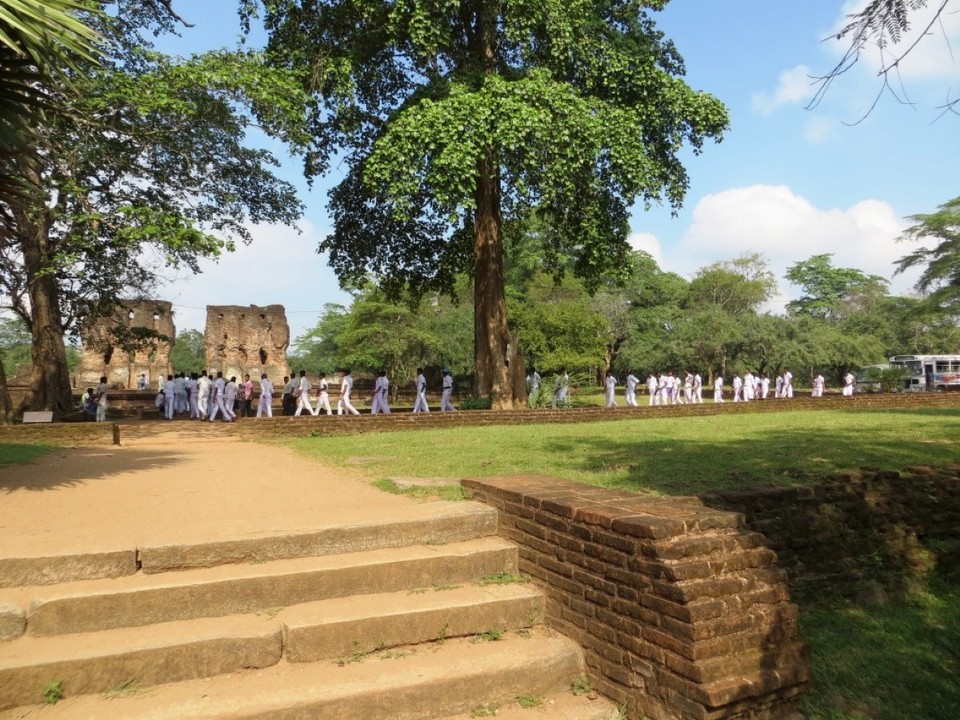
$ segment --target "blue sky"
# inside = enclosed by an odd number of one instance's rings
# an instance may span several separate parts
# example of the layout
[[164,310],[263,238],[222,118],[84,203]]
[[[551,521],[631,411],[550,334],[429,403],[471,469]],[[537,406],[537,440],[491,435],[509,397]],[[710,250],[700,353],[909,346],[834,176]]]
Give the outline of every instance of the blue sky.
[[[815,89],[810,77],[827,72],[838,60],[844,46],[836,41],[825,41],[864,0],[818,0],[802,3],[779,0],[673,0],[657,17],[659,27],[675,42],[686,63],[688,84],[721,98],[729,110],[732,126],[719,145],[708,144],[701,155],[684,154],[691,184],[683,207],[674,218],[667,207],[636,208],[631,220],[631,244],[652,254],[663,268],[691,278],[699,267],[750,252],[762,252],[781,282],[780,296],[767,308],[776,313],[798,291],[781,278],[789,265],[818,253],[835,253],[834,264],[888,277],[895,292],[909,292],[914,276],[893,276],[893,262],[910,248],[896,241],[911,214],[929,212],[958,193],[954,176],[960,164],[960,145],[956,140],[960,117],[940,116],[939,105],[960,94],[960,58],[951,54],[952,46],[960,53],[960,0],[949,0],[948,13],[901,66],[902,92],[913,104],[904,104],[886,92],[871,113],[867,112],[881,88],[875,51],[837,81],[815,109],[805,109]],[[315,245],[329,231],[325,192],[338,178],[328,178],[309,192],[299,173],[299,164],[275,145],[276,154],[286,160],[281,173],[299,187],[307,209],[300,231],[275,226],[254,228],[255,243],[205,267],[202,278],[179,278],[159,294],[175,303],[178,329],[203,329],[205,304],[284,304],[287,309],[292,339],[314,325],[325,303],[349,303]],[[161,42],[161,49],[182,54],[235,45],[239,29],[233,0],[173,3],[180,13],[197,27],[183,30],[182,39]],[[915,27],[926,24],[922,15],[915,15]]]

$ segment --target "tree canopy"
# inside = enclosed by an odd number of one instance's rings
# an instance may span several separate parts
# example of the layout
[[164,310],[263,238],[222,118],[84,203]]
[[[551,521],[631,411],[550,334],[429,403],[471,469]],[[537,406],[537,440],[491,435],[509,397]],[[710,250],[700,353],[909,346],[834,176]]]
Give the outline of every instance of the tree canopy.
[[650,13],[665,3],[624,0],[597,2],[548,0],[437,2],[430,0],[244,0],[248,17],[262,7],[271,58],[290,69],[306,69],[315,103],[308,108],[314,138],[304,167],[309,177],[326,171],[333,156],[344,162],[348,172],[329,200],[335,231],[320,244],[343,283],[354,284],[372,272],[385,290],[419,293],[451,290],[458,273],[469,270],[474,283],[476,390],[501,408],[513,404],[512,351],[504,292],[502,223],[507,219],[535,216],[543,220],[543,255],[555,268],[566,256],[588,284],[625,267],[628,211],[635,202],[681,204],[689,180],[679,155],[684,146],[699,152],[707,139],[719,139],[728,122],[724,106],[710,95],[692,90],[682,79],[684,65],[673,44],[657,30]]
[[108,312],[121,297],[148,293],[158,278],[171,267],[196,272],[198,258],[212,256],[250,239],[250,222],[294,222],[302,209],[292,186],[273,175],[274,158],[268,151],[249,146],[248,129],[253,125],[283,137],[295,149],[304,142],[296,133],[303,115],[299,80],[284,70],[267,67],[261,54],[249,51],[215,52],[182,60],[170,58],[151,50],[149,34],[173,30],[179,21],[166,0],[116,0],[107,11],[83,16],[99,33],[102,61],[94,66],[79,58],[69,76],[77,94],[57,97],[64,112],[48,116],[36,127],[31,151],[16,157],[16,171],[40,190],[34,197],[12,199],[6,204],[14,223],[11,235],[0,243],[0,288],[14,312],[32,329],[35,371],[30,406],[60,411],[70,407],[70,387],[63,355],[63,335]]
[[960,316],[960,198],[955,198],[940,206],[935,213],[913,215],[909,218],[915,223],[906,230],[901,239],[916,242],[934,241],[932,247],[925,245],[914,250],[899,261],[898,272],[917,266],[924,266],[916,288],[926,295],[926,304],[938,310],[948,312],[954,316]]

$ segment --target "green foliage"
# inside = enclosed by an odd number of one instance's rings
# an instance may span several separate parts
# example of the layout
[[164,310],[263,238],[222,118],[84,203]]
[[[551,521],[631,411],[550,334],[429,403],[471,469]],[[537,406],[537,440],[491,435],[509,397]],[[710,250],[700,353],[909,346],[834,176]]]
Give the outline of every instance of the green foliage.
[[63,682],[61,679],[47,683],[42,689],[41,694],[46,704],[55,704],[64,697]]
[[170,362],[176,372],[199,373],[206,368],[204,333],[194,329],[187,329],[177,333],[176,341],[170,353]]
[[585,695],[594,691],[589,676],[584,675],[571,682],[571,693],[576,696]]
[[838,322],[860,306],[870,304],[872,300],[885,295],[888,283],[884,278],[874,275],[867,275],[855,268],[834,268],[831,262],[832,254],[820,254],[803,261],[796,262],[789,268],[785,276],[789,281],[803,290],[804,296],[787,304],[787,308],[791,313],[804,314],[831,322]]
[[[285,140],[294,151],[304,144],[302,78],[291,72],[267,66],[264,55],[250,51],[220,51],[183,59],[164,56],[151,50],[150,34],[175,30],[179,21],[167,0],[114,0],[108,12],[83,15],[99,33],[100,65],[78,59],[69,79],[75,94],[57,95],[61,112],[47,114],[37,123],[29,151],[16,155],[13,171],[35,185],[36,193],[12,199],[11,241],[0,246],[5,272],[0,275],[0,292],[7,297],[11,308],[46,345],[34,360],[62,394],[66,387],[63,354],[54,348],[61,335],[109,314],[123,297],[148,294],[170,270],[198,271],[199,258],[215,256],[251,239],[249,226],[261,222],[293,223],[302,210],[293,187],[272,174],[276,159],[267,150],[248,146],[249,131],[255,127]],[[67,399],[43,397],[41,403],[63,406]]]
[[[480,391],[504,393],[507,357],[494,349],[510,342],[504,306],[502,222],[535,223],[546,272],[558,278],[565,262],[594,291],[606,277],[621,277],[630,251],[627,242],[629,209],[638,201],[680,206],[689,182],[679,155],[686,146],[699,153],[708,139],[720,139],[729,119],[718,100],[684,84],[682,59],[656,27],[644,3],[491,2],[487,1],[378,3],[367,0],[321,0],[306,5],[290,0],[263,1],[271,61],[290,70],[312,69],[305,83],[313,98],[304,106],[314,138],[307,150],[307,176],[324,173],[334,155],[347,166],[347,176],[329,197],[335,231],[319,245],[344,285],[358,285],[371,273],[391,296],[406,290],[418,295],[452,291],[459,273],[473,272],[477,325],[491,335],[474,343]],[[241,10],[249,18],[262,3],[245,0]],[[496,397],[498,407],[513,400]]]
[[932,247],[920,247],[899,260],[898,273],[913,267],[923,267],[916,288],[925,294],[925,306],[945,310],[955,316],[960,314],[960,198],[955,198],[940,206],[936,212],[911,216],[914,225],[907,229],[901,239],[916,242],[930,240],[934,243]]
[[698,270],[689,287],[688,303],[690,307],[698,309],[716,309],[737,317],[744,313],[758,311],[759,307],[773,296],[777,288],[775,276],[769,268],[764,257],[757,253],[742,256],[733,260],[718,262]]
[[871,383],[876,383],[879,387],[881,392],[891,392],[899,389],[903,389],[903,382],[910,374],[908,370],[902,366],[893,365],[885,367],[875,367],[869,368],[866,374],[866,380]]
[[521,709],[531,709],[542,704],[543,700],[541,696],[530,694],[522,694],[515,697]]

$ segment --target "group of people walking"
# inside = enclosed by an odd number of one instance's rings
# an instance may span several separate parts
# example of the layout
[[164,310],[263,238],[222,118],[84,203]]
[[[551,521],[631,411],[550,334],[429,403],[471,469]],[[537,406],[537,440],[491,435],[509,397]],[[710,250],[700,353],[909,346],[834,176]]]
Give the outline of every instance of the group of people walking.
[[[253,416],[254,384],[247,373],[239,384],[235,375],[226,380],[221,372],[214,374],[204,371],[188,375],[184,373],[168,375],[166,381],[161,381],[155,404],[167,421],[179,415],[189,415],[190,419],[215,421],[218,415],[226,422],[232,422],[238,417]],[[318,384],[315,388],[304,369],[297,375],[284,377],[281,392],[281,406],[284,415],[301,416],[304,412],[312,416],[333,414],[330,398],[330,384],[325,373],[321,372]],[[380,370],[376,376],[370,414],[390,413],[389,391],[390,384],[386,371]],[[340,381],[336,415],[360,414],[351,401],[354,383],[350,369],[345,369]],[[259,395],[255,417],[272,417],[275,387],[265,372],[259,380]],[[422,368],[417,368],[416,398],[413,413],[431,412],[427,401],[427,381]],[[451,399],[455,382],[449,370],[445,368],[442,373],[441,411],[456,411]]]
[[189,415],[190,419],[215,421],[219,414],[225,422],[233,422],[237,417],[252,416],[253,383],[248,374],[244,375],[243,383],[238,383],[235,375],[226,380],[221,372],[208,375],[207,370],[201,373],[187,373],[171,374],[161,384],[155,403],[165,419],[172,420],[178,415]]
[[[645,383],[650,406],[664,405],[695,404],[703,402],[703,380],[700,374],[684,371],[682,378],[672,372],[650,374]],[[760,399],[768,399],[772,388],[774,398],[794,398],[793,375],[789,368],[785,368],[775,376],[773,381],[764,373],[754,374],[748,369],[742,374],[734,373],[730,385],[733,402],[748,402]],[[638,406],[637,395],[640,379],[631,371],[626,377],[624,398],[627,406],[634,407]],[[605,381],[605,407],[617,407],[616,392],[619,381],[612,372],[608,372]],[[723,376],[719,374],[713,379],[713,399],[716,404],[726,402],[724,395],[726,388]],[[816,373],[811,379],[811,397],[823,397],[825,381],[822,374]],[[843,396],[853,396],[856,376],[849,372],[844,377]]]

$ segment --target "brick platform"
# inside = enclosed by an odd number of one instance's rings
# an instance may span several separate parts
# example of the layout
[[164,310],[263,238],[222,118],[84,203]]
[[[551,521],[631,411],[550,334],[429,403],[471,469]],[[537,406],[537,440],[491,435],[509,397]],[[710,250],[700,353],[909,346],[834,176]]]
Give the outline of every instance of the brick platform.
[[462,481],[469,495],[499,509],[499,534],[520,544],[520,570],[534,577],[548,594],[547,623],[583,645],[594,687],[619,703],[626,703],[630,720],[717,720],[728,718],[785,718],[795,711],[795,703],[810,681],[807,645],[798,636],[796,606],[790,602],[786,576],[760,534],[744,530],[742,514],[705,508],[692,498],[648,498],[621,491],[584,486],[551,478],[525,476]]

